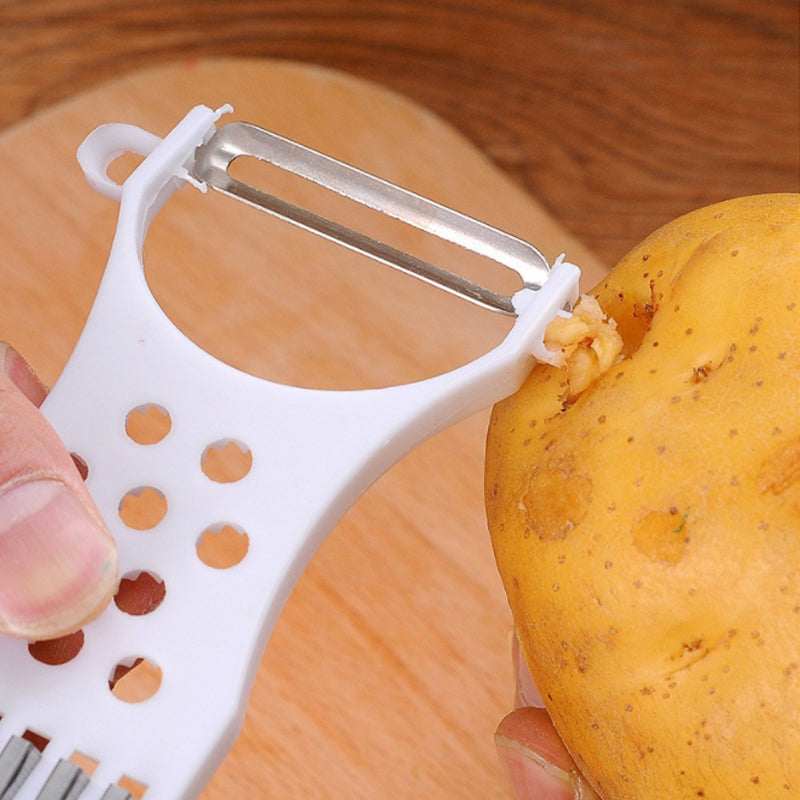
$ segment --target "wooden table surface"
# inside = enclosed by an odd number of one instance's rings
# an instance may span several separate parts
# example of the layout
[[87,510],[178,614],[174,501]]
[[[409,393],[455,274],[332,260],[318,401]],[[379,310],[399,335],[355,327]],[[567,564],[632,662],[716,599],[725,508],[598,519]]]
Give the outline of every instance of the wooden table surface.
[[[15,191],[0,198],[0,236],[7,256],[0,270],[1,338],[11,338],[52,381],[69,354],[102,266],[114,217],[113,205],[87,191],[72,158],[74,143],[94,125],[121,115],[160,132],[183,113],[189,95],[205,102],[203,81],[224,102],[226,85],[243,115],[268,126],[271,102],[278,122],[305,141],[315,136],[349,160],[365,159],[391,179],[419,181],[413,187],[520,231],[536,230],[549,249],[570,240],[562,225],[608,265],[659,224],[698,205],[745,193],[798,190],[798,11],[796,3],[717,0],[646,2],[350,2],[123,2],[119,0],[0,1],[0,162]],[[507,616],[483,527],[480,471],[485,417],[477,416],[435,438],[380,480],[321,549],[287,607],[262,664],[244,733],[203,797],[508,797],[490,745],[492,727],[511,701]],[[189,200],[178,199],[175,213],[153,231],[152,259],[162,274],[162,302],[178,316],[194,303],[195,318],[178,319],[183,328],[225,346],[238,366],[258,372],[266,359],[282,368],[285,350],[258,327],[258,345],[244,341],[229,316],[203,312],[213,293],[185,293],[171,254],[183,247],[195,263],[215,241],[208,222],[218,213],[228,231],[240,231],[240,211],[213,204],[210,219]],[[403,333],[390,343],[388,368],[413,368],[422,349],[435,369],[440,356],[472,357],[482,335],[461,309],[434,316],[409,288],[407,313],[389,309]],[[247,289],[233,299],[245,306],[269,303],[269,287],[242,267],[259,249],[254,237],[234,236],[225,262]],[[260,57],[323,65],[399,92],[419,106],[327,74],[258,64]],[[366,312],[350,332],[365,380],[385,365],[380,349],[361,364],[359,350],[382,342]],[[335,382],[343,370],[321,356],[328,318],[293,355]],[[193,275],[198,286],[227,292],[217,273]],[[465,135],[465,142],[416,109],[421,105]],[[45,174],[60,165],[54,203]],[[410,346],[415,327],[430,335]],[[429,140],[405,145],[422,128]],[[236,323],[265,325],[262,314]],[[279,320],[292,322],[290,307],[280,309]],[[469,150],[468,140],[500,170]],[[162,73],[137,70],[172,64]],[[210,62],[220,56],[249,60]]]
[[298,60],[340,69],[397,90],[450,122],[523,186],[604,261],[611,263],[664,221],[695,207],[739,194],[798,190],[798,5],[796,0],[660,0],[435,0],[295,0],[291,2],[184,0],[169,3],[135,0],[0,0],[0,126],[7,126],[55,102],[132,69],[178,59],[218,56],[263,57]]

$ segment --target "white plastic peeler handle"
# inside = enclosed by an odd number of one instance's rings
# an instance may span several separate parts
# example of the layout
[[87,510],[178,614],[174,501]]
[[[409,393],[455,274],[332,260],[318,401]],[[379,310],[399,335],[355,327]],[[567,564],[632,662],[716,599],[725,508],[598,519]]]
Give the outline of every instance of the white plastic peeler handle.
[[[20,790],[18,798],[35,798],[59,759],[77,750],[99,762],[80,800],[98,798],[124,774],[147,786],[146,800],[188,800],[199,795],[238,734],[258,661],[286,597],[316,548],[348,508],[385,469],[430,435],[515,391],[531,368],[547,324],[564,306],[577,300],[579,268],[567,263],[556,264],[543,288],[514,296],[520,316],[501,345],[470,364],[428,380],[386,389],[340,392],[310,390],[268,382],[237,371],[195,346],[165,315],[152,296],[144,276],[142,249],[149,221],[174,190],[190,181],[193,153],[212,133],[220,112],[200,106],[162,140],[127,126],[103,127],[89,137],[81,150],[81,161],[93,186],[120,201],[119,221],[106,270],[93,307],[75,351],[43,408],[68,447],[88,463],[88,487],[118,541],[121,575],[147,570],[163,579],[167,593],[159,608],[144,617],[130,616],[113,605],[85,630],[85,646],[71,662],[57,668],[34,661],[22,641],[0,641],[0,743],[30,727],[51,739],[42,758]],[[113,667],[139,657],[149,660],[162,671],[158,691],[143,703],[123,703],[108,690]],[[248,534],[247,557],[229,569],[210,568],[197,557],[196,544],[202,531],[225,523]],[[226,484],[209,479],[200,467],[205,449],[223,440],[244,444],[252,455],[252,467],[242,479]],[[148,531],[131,528],[118,515],[122,497],[148,486],[165,501],[165,517]],[[150,403],[168,411],[173,427],[157,445],[132,442],[125,430],[126,416],[134,409]],[[146,152],[146,158],[121,188],[108,177],[106,168],[116,153],[127,148]]]
[[161,141],[160,137],[133,125],[122,123],[110,123],[96,128],[83,142],[77,152],[77,159],[90,186],[100,193],[119,203],[122,192],[122,186],[108,176],[107,170],[111,163],[122,154],[129,152],[147,157]]

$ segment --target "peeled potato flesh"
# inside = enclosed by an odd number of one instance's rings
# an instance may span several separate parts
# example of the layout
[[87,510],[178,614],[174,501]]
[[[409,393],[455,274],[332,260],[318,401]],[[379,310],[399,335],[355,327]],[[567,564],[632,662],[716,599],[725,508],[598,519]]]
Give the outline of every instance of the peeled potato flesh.
[[581,770],[605,800],[796,798],[800,789],[800,598],[800,196],[786,194],[740,198],[689,213],[657,231],[625,257],[591,295],[614,321],[623,345],[618,361],[578,392],[571,391],[569,370],[539,364],[519,392],[494,408],[487,443],[486,488],[487,515],[497,561],[524,655],[556,726]]

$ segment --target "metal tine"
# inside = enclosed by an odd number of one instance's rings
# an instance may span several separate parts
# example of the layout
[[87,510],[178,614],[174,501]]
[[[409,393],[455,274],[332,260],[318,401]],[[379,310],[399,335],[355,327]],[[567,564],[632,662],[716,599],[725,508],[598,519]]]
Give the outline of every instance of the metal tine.
[[60,759],[37,796],[36,800],[76,800],[89,783],[89,777],[81,768],[67,760]]
[[232,178],[228,171],[230,164],[239,156],[251,156],[274,165],[366,206],[498,263],[516,272],[522,279],[524,288],[538,289],[547,281],[549,269],[546,259],[536,248],[520,239],[309,148],[249,123],[233,122],[221,128],[196,151],[195,176],[219,192],[233,197],[443,289],[480,306],[512,316],[517,315],[511,298],[469,280]]
[[[13,735],[0,753],[0,800],[12,800],[20,790],[41,759],[41,753],[33,743],[19,736]],[[89,784],[90,779],[86,772],[75,764],[61,758],[36,796],[36,800],[77,800]],[[110,785],[99,800],[135,800],[131,794],[118,785]]]
[[121,787],[117,785],[111,785],[102,796],[99,800],[134,800],[133,796]]
[[9,740],[0,754],[0,800],[11,800],[31,773],[41,757],[39,750],[30,742],[14,734]]

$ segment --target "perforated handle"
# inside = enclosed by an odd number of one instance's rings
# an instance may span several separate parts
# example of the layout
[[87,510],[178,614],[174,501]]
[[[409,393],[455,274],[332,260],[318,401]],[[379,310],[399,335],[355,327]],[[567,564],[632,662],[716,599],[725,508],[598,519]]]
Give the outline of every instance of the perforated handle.
[[[21,787],[19,798],[35,798],[60,760],[79,750],[97,764],[81,799],[92,800],[125,775],[147,789],[146,800],[189,800],[200,793],[238,734],[258,661],[285,599],[318,545],[356,498],[390,465],[425,438],[515,390],[529,371],[549,321],[577,296],[578,268],[557,263],[540,291],[523,290],[514,297],[519,317],[501,345],[470,364],[422,382],[383,389],[343,392],[319,391],[271,383],[240,372],[205,353],[176,328],[154,300],[144,276],[142,249],[149,220],[177,187],[193,181],[189,167],[197,146],[207,140],[220,113],[198,106],[163,141],[135,135],[127,128],[106,128],[96,152],[144,143],[151,152],[121,188],[119,224],[100,289],[75,351],[42,409],[70,448],[88,465],[87,485],[118,543],[121,575],[133,580],[146,573],[164,588],[147,615],[133,615],[115,604],[86,628],[84,645],[71,661],[56,668],[35,661],[22,641],[0,640],[0,745],[30,727],[51,739],[41,761]],[[126,670],[146,667],[151,695],[139,703],[122,700],[109,688]],[[214,562],[203,554],[203,540],[224,534],[240,538],[240,556],[229,563]],[[150,408],[159,418],[158,434],[141,437],[129,423]],[[113,192],[96,170],[105,174],[102,158],[91,157],[89,172],[105,193]],[[228,451],[240,457],[227,471],[213,464]],[[85,397],[96,397],[96,406],[87,411]]]

